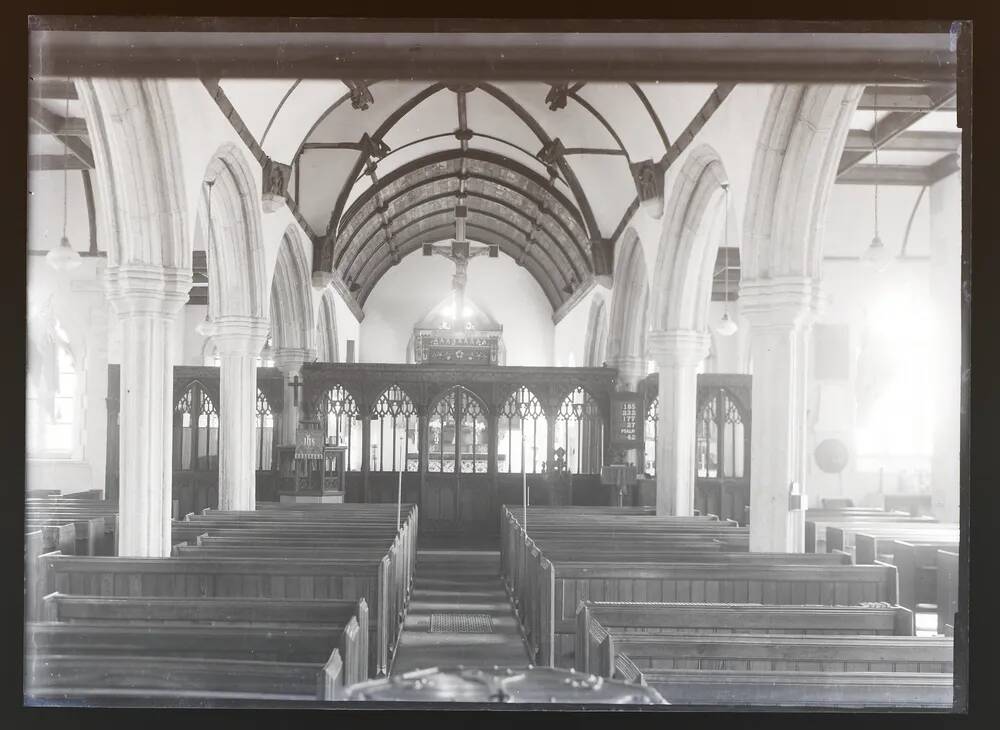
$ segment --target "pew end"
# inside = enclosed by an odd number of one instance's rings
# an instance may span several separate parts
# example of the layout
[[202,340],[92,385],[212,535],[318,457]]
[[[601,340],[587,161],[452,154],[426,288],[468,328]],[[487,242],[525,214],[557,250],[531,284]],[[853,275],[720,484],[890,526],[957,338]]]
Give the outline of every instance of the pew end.
[[343,683],[343,663],[339,649],[334,648],[328,660],[319,674],[317,698],[322,701],[335,701],[341,698]]

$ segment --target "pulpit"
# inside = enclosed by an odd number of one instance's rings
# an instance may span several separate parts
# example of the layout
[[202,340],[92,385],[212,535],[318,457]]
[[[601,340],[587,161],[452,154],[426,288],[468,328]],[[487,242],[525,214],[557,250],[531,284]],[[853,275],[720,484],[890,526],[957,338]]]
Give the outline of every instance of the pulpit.
[[344,498],[347,446],[324,444],[323,433],[319,428],[304,424],[296,433],[296,442],[294,446],[279,446],[276,451],[279,476],[279,502],[284,503],[342,503]]
[[611,487],[611,496],[609,502],[612,506],[622,507],[627,500],[631,505],[631,499],[626,497],[630,487],[637,483],[637,467],[632,464],[613,464],[601,467],[601,483]]

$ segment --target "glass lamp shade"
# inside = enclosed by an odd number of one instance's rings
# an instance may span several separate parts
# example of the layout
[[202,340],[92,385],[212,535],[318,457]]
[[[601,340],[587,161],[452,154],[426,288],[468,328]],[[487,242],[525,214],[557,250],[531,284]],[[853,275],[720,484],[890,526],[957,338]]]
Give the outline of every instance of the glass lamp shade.
[[885,271],[891,263],[892,255],[888,248],[885,246],[880,237],[876,235],[872,240],[870,245],[863,254],[862,259],[869,267],[878,272]]
[[738,331],[738,325],[730,318],[727,311],[718,323],[713,326],[713,330],[720,336],[730,336],[734,334]]
[[82,264],[82,260],[79,254],[71,245],[67,237],[63,236],[58,246],[52,248],[46,255],[46,260],[52,268],[58,271],[66,271],[74,269]]

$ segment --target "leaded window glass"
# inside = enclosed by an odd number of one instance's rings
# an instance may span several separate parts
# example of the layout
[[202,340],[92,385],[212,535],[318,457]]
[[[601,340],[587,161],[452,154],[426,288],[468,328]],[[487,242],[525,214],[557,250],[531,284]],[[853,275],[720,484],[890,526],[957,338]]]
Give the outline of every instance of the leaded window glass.
[[361,471],[363,452],[362,443],[362,422],[359,409],[353,396],[343,386],[338,384],[326,391],[320,402],[320,418],[325,418],[327,439],[330,443],[347,447],[346,469],[352,471]]
[[598,403],[582,386],[578,386],[565,397],[557,413],[554,437],[554,446],[565,450],[567,467],[570,472],[580,474],[599,474],[603,459],[603,421]]
[[651,476],[655,475],[656,455],[656,448],[658,425],[658,397],[654,397],[647,407],[644,425],[644,459],[643,472]]
[[404,390],[396,384],[384,390],[371,410],[370,433],[370,470],[375,471],[402,471],[415,472],[419,470],[419,422],[415,406]]
[[273,447],[274,419],[272,409],[265,393],[258,386],[256,402],[256,469],[262,471],[271,470]]
[[193,381],[174,405],[173,469],[183,471],[210,471],[218,468],[219,417],[214,402],[201,382]]
[[748,469],[746,443],[746,434],[743,416],[735,399],[731,397],[725,388],[719,388],[703,401],[697,420],[696,443],[696,476],[703,478],[742,478]]
[[486,473],[488,469],[489,440],[485,406],[475,395],[461,386],[455,386],[446,392],[431,408],[429,420],[429,452],[428,471],[446,473]]
[[527,387],[519,387],[510,396],[501,407],[498,413],[497,454],[497,470],[501,473],[514,473],[523,471],[527,473],[539,473],[543,471],[546,458],[548,424],[541,402]]

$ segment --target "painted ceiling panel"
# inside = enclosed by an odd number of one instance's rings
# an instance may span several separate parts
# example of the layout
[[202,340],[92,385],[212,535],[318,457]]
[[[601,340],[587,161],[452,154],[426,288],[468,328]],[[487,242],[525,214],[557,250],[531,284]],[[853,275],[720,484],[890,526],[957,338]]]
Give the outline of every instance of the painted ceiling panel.
[[[343,82],[336,80],[307,80],[299,81],[289,94],[275,116],[261,144],[266,154],[274,159],[286,164],[290,164],[309,131],[323,113],[347,93],[347,87]],[[345,103],[350,109],[350,102]]]
[[589,102],[592,106],[615,130],[633,162],[646,159],[658,160],[665,154],[666,148],[651,116],[634,90],[625,84],[589,83],[577,92],[579,96]]
[[[475,132],[498,137],[526,150],[529,155],[535,155],[542,147],[542,143],[532,130],[507,107],[492,96],[479,89],[467,95],[468,127]],[[502,145],[508,149],[499,153],[521,160],[525,155],[518,155],[510,145]],[[486,139],[476,144],[484,147]]]
[[648,98],[660,119],[669,138],[672,142],[680,135],[698,112],[717,86],[713,84],[653,83],[638,84]]
[[220,80],[219,84],[255,139],[260,140],[272,116],[287,92],[294,83],[295,79],[243,79],[229,78]]

